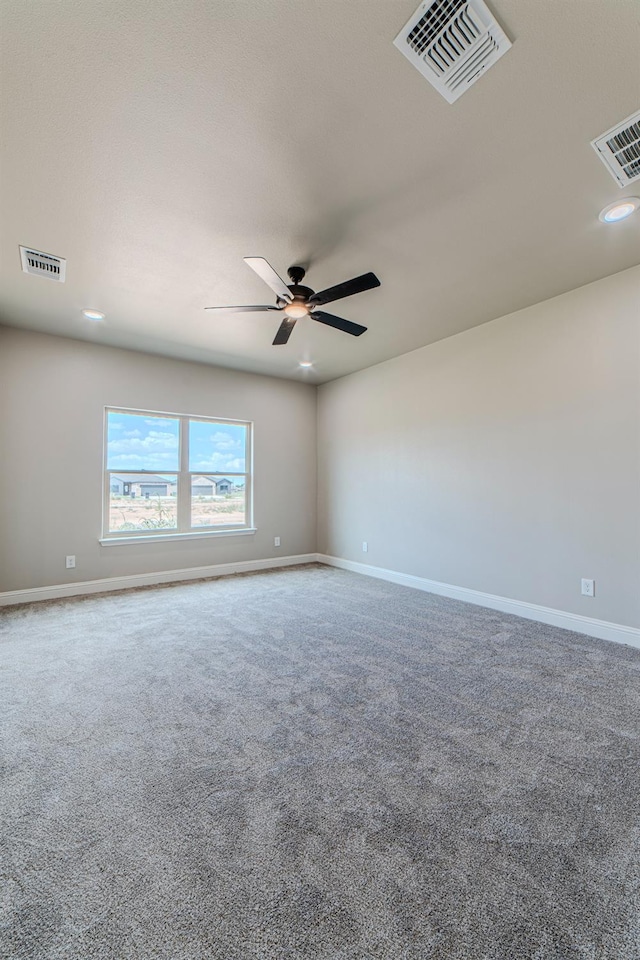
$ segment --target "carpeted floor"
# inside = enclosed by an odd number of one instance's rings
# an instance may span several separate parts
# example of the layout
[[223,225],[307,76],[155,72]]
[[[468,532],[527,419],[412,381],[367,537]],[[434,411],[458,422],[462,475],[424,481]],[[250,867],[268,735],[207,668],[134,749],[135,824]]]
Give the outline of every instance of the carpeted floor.
[[0,807],[0,957],[66,960],[299,960],[374,960],[639,960],[640,949],[640,651],[326,567],[309,567],[5,610],[0,616],[0,703],[3,749]]

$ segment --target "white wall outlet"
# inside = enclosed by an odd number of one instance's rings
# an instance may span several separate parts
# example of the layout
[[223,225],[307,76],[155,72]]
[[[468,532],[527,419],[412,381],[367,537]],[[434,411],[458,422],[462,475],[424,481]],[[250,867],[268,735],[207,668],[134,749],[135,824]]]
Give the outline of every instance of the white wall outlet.
[[274,546],[276,547],[280,547],[281,541],[279,536],[275,536],[277,537],[274,537]]
[[368,553],[368,545],[367,541],[363,541],[362,544],[362,551],[366,553],[367,551]]
[[591,597],[595,597],[595,581],[592,579],[584,579],[584,577],[581,581],[581,594],[585,596]]
[[76,559],[75,555],[69,555],[71,556],[66,556],[65,561],[66,569],[74,569],[76,565]]

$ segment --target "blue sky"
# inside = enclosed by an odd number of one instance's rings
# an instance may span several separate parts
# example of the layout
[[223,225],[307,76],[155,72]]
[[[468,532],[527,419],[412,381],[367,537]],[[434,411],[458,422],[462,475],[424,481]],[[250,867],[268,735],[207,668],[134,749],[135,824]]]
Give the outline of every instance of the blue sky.
[[[132,414],[109,411],[108,416],[108,445],[107,466],[108,470],[150,470],[158,472],[178,471],[179,467],[179,420],[140,414]],[[214,423],[194,420],[189,422],[189,434],[190,470],[216,473],[243,472],[245,468],[245,427],[236,424]]]
[[246,428],[235,424],[217,424],[201,421],[189,421],[189,470],[211,471],[216,473],[233,472],[243,472],[245,468],[245,440]]

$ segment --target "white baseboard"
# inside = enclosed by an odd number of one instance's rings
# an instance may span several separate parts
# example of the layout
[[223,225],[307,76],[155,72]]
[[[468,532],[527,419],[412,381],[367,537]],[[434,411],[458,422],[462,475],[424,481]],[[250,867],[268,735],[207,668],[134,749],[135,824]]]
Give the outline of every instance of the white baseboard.
[[583,616],[527,602],[510,599],[467,588],[461,587],[326,555],[319,554],[315,557],[321,563],[454,599],[475,604],[595,637],[640,648],[640,629]]
[[125,576],[114,577],[82,582],[75,582],[0,593],[0,607],[9,605],[98,593],[167,583],[225,576],[231,574],[278,568],[307,563],[317,562],[317,554],[308,554],[258,560],[244,561]]
[[238,573],[272,569],[307,563],[317,562],[465,602],[471,603],[591,636],[640,648],[640,629],[587,617],[526,602],[507,598],[327,555],[312,553],[300,555],[236,562],[62,584],[0,593],[0,607],[16,604],[99,593],[167,583],[219,577]]

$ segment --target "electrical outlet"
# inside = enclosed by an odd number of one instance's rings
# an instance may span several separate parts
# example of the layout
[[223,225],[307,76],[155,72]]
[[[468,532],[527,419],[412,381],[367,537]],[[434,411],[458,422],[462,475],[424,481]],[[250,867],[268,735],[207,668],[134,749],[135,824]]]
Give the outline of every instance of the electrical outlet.
[[595,581],[592,579],[584,579],[584,577],[581,581],[581,594],[585,596],[591,597],[595,597]]
[[363,541],[362,544],[362,551],[366,553],[367,551],[368,553],[368,545],[367,541]]
[[67,556],[65,561],[66,565],[66,569],[74,569],[76,565],[76,559],[75,555],[70,555],[72,556]]
[[280,537],[279,536],[275,536],[277,537],[274,537],[274,546],[276,547],[280,547],[281,543]]

